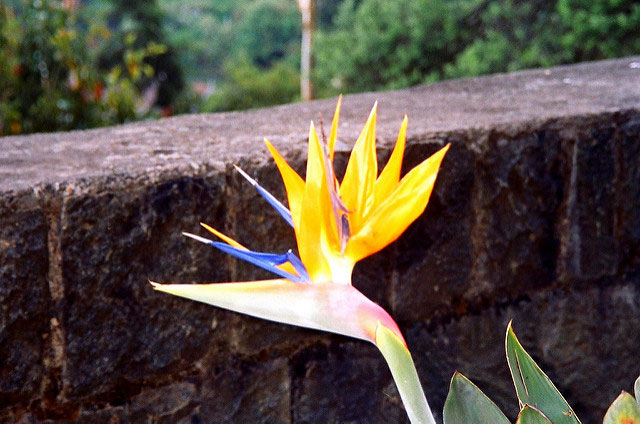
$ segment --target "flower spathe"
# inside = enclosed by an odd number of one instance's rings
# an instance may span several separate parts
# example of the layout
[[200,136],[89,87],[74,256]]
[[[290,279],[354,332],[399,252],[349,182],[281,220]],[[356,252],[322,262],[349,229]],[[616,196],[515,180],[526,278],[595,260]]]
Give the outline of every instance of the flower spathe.
[[[186,235],[275,273],[279,279],[236,283],[190,284],[151,284],[158,290],[264,319],[342,334],[370,341],[378,346],[389,363],[406,406],[406,394],[397,378],[418,380],[404,340],[395,322],[384,309],[367,298],[351,285],[351,273],[356,262],[380,250],[398,238],[411,223],[424,211],[432,191],[440,164],[449,146],[444,147],[400,178],[406,138],[407,118],[403,120],[395,147],[385,168],[378,174],[375,138],[377,106],[373,108],[366,123],[353,148],[342,182],[337,180],[332,166],[341,100],[336,107],[328,140],[320,140],[313,124],[310,128],[306,180],[299,176],[267,140],[265,142],[275,161],[285,185],[289,208],[285,206],[240,169],[242,174],[294,229],[300,259],[292,251],[276,254],[251,251],[233,239],[204,224],[202,225],[224,242],[217,242],[191,234]],[[405,352],[413,370],[406,376],[392,366],[399,352]],[[432,418],[425,421],[406,407],[412,422],[432,422]],[[425,399],[418,381],[418,393]]]

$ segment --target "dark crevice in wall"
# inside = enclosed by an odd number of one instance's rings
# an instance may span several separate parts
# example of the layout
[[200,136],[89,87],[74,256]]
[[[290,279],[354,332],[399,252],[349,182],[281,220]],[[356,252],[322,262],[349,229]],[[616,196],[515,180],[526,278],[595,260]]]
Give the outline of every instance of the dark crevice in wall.
[[47,242],[49,257],[49,267],[47,278],[49,293],[52,302],[51,315],[49,319],[49,331],[47,335],[43,361],[46,371],[42,384],[42,402],[34,411],[37,418],[42,420],[49,419],[73,420],[77,418],[79,406],[66,400],[66,390],[63,376],[65,368],[65,356],[66,347],[64,323],[61,306],[64,300],[63,263],[61,228],[63,222],[65,189],[54,185],[48,185],[34,190],[47,221],[48,229]]

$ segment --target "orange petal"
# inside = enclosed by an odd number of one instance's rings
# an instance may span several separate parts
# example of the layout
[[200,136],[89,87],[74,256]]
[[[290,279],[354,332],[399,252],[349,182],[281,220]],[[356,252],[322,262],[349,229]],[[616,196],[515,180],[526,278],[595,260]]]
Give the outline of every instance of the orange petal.
[[340,109],[342,100],[342,95],[339,95],[338,102],[334,114],[328,146],[328,151],[331,163],[332,161],[333,163],[335,145],[337,138],[337,131],[339,116]]
[[[227,236],[206,224],[200,222],[200,225],[230,245],[243,250],[250,250],[235,240]],[[277,266],[278,268],[295,275],[298,275],[298,273],[292,265],[288,262]]]
[[290,166],[269,141],[265,139],[265,143],[275,161],[284,182],[288,200],[289,206],[294,224],[294,228],[299,228],[302,201],[305,189],[305,184],[303,179]]
[[352,234],[358,231],[362,223],[362,219],[367,213],[367,208],[372,206],[371,200],[377,175],[377,162],[375,142],[375,134],[377,102],[373,108],[367,121],[360,135],[357,140],[351,153],[343,181],[340,188],[340,192],[343,202],[352,213],[348,216]]
[[382,171],[375,184],[374,197],[374,205],[372,209],[374,209],[388,197],[396,188],[399,182],[405,146],[408,121],[406,114],[402,123],[394,149],[385,167]]
[[414,220],[420,216],[426,207],[434,184],[440,164],[449,146],[449,144],[409,172],[400,182],[396,190],[373,211],[358,233],[354,234],[350,240],[345,253],[355,261],[377,252],[398,238]]
[[234,247],[245,250],[250,250],[235,240],[227,236],[206,224],[204,223],[200,223],[200,225],[224,241],[228,244]]
[[311,124],[310,130],[305,189],[302,204],[304,215],[300,217],[299,231],[296,231],[299,252],[302,261],[305,265],[310,276],[313,281],[328,281],[332,278],[328,260],[332,246],[337,240],[337,230],[334,223],[332,209],[326,180],[324,155],[314,126]]

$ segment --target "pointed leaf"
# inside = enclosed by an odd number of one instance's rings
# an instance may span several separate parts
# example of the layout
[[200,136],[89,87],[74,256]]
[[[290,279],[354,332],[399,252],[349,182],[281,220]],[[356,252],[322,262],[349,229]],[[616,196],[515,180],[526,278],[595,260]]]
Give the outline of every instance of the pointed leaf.
[[444,405],[443,416],[445,424],[456,424],[460,423],[473,424],[509,424],[509,421],[496,405],[474,384],[462,374],[455,372],[450,383],[450,388]]
[[516,424],[552,424],[552,422],[539,410],[534,407],[529,405],[525,405],[520,412],[517,419]]
[[604,418],[603,424],[640,424],[640,406],[633,396],[628,393],[623,391],[609,408]]
[[544,413],[553,424],[571,424],[580,423],[574,412],[551,381],[533,360],[518,341],[510,323],[507,329],[505,346],[506,350],[507,360],[514,383],[521,408],[527,405],[534,406]]
[[410,420],[414,424],[435,424],[435,422],[418,377],[416,369],[410,354],[403,340],[385,325],[378,323],[375,335],[375,342],[387,362]]

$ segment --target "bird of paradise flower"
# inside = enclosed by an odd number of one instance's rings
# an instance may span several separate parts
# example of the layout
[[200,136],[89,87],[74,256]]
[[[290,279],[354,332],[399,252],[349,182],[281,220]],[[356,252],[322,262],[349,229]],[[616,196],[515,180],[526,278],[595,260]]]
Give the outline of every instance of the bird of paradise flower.
[[332,165],[341,103],[340,97],[335,111],[328,141],[320,140],[312,122],[310,127],[306,179],[302,179],[288,164],[269,141],[265,142],[275,161],[285,185],[289,209],[239,168],[235,167],[277,211],[294,230],[300,259],[290,250],[282,254],[267,253],[252,251],[206,224],[201,224],[223,242],[214,241],[189,233],[185,235],[270,271],[281,277],[277,279],[236,283],[190,284],[159,284],[151,281],[154,289],[264,319],[346,335],[372,342],[378,347],[389,366],[411,423],[435,423],[405,341],[396,323],[387,312],[352,286],[351,275],[356,262],[379,251],[399,237],[410,224],[422,214],[429,200],[441,162],[450,145],[444,147],[400,178],[406,138],[407,116],[403,120],[394,150],[379,176],[375,144],[376,104],[372,110],[366,123],[353,148],[342,182],[337,181]]

